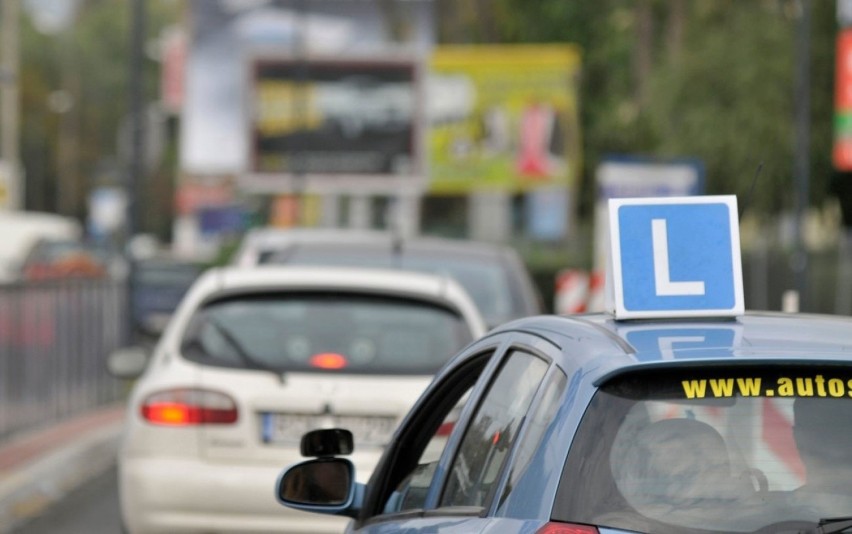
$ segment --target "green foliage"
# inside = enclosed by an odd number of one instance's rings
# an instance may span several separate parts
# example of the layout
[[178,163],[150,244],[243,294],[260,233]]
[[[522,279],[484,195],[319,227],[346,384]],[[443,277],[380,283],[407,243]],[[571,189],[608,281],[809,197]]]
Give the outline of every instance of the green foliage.
[[[61,212],[63,204],[56,194],[69,195],[64,204],[69,214],[82,217],[85,212],[86,195],[91,187],[103,184],[122,185],[124,168],[117,159],[118,132],[130,109],[129,86],[131,2],[124,0],[81,0],[74,24],[67,30],[55,35],[46,35],[36,31],[25,11],[21,16],[21,156],[27,179],[27,208]],[[179,20],[182,3],[168,0],[146,0],[144,4],[147,16],[147,41],[153,43],[164,27]],[[149,58],[144,63],[146,86],[144,92],[148,101],[155,100],[159,68],[157,62]],[[49,105],[50,95],[65,90],[71,98],[70,108],[61,114]],[[60,145],[71,144],[70,157],[62,161]],[[57,184],[60,179],[68,183]]]
[[[788,179],[793,145],[793,43],[789,38],[795,28],[793,23],[758,2],[739,3],[737,10],[722,2],[715,8],[694,14],[687,31],[688,39],[680,61],[664,65],[657,70],[653,83],[653,99],[646,112],[658,140],[656,151],[661,156],[689,155],[698,157],[705,162],[708,172],[708,192],[722,194],[746,192],[758,162],[765,161],[765,175],[761,177],[761,193],[757,198],[762,208],[783,205],[786,192],[780,185]],[[762,20],[761,31],[754,31],[755,20]]]

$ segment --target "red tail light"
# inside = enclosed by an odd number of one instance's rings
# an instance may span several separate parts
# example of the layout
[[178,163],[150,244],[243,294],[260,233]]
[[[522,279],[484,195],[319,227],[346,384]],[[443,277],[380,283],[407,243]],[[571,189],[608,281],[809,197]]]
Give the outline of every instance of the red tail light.
[[223,393],[209,390],[194,388],[181,388],[154,393],[145,398],[141,407],[142,418],[153,424],[171,426],[185,426],[209,424],[231,424],[236,422],[238,418],[238,413],[235,401],[229,396]]
[[593,526],[550,522],[539,529],[535,534],[600,534],[597,528]]
[[310,365],[319,369],[334,370],[344,369],[348,364],[346,357],[337,353],[321,353],[311,356],[309,361]]

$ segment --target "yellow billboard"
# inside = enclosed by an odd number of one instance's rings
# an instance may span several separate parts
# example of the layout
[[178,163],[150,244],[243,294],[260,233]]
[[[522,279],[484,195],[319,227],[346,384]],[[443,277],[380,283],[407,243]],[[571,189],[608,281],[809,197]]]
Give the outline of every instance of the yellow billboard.
[[581,63],[579,49],[572,45],[475,45],[471,46],[443,46],[436,49],[431,59],[428,94],[430,169],[430,194],[458,194],[481,190],[526,191],[545,186],[572,186],[577,183],[581,167],[581,144],[578,103],[579,76]]

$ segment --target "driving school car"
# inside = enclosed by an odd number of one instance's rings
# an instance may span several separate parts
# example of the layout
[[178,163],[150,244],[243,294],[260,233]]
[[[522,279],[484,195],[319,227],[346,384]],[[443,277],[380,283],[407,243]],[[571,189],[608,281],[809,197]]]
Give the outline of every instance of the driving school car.
[[730,196],[614,201],[609,208],[613,229],[610,310],[599,314],[527,317],[501,326],[458,353],[439,373],[399,427],[368,483],[361,484],[347,453],[359,445],[344,428],[313,431],[303,436],[302,453],[312,458],[284,469],[275,490],[280,503],[295,509],[350,517],[347,532],[371,533],[403,532],[580,534],[647,533],[722,533],[843,532],[852,525],[852,318],[803,314],[757,313],[744,311],[734,201]]

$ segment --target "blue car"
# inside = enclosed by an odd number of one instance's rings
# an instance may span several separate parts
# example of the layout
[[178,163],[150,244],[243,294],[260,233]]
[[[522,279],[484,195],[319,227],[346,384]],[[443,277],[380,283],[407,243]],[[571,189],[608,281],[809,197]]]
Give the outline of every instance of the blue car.
[[351,517],[347,532],[368,534],[403,533],[563,534],[666,533],[852,533],[852,318],[794,313],[748,312],[744,309],[736,201],[729,196],[615,200],[609,201],[610,259],[606,313],[565,316],[532,316],[504,324],[465,348],[441,370],[397,430],[368,481],[362,480],[346,456],[355,446],[347,429],[318,429],[303,435],[301,453],[312,458],[282,471],[275,490],[279,502],[294,509]]
[[468,347],[444,368],[395,434],[370,482],[361,485],[344,455],[353,444],[344,430],[317,430],[303,441],[303,453],[315,458],[287,469],[279,479],[278,500],[291,508],[352,517],[348,532],[371,533],[405,532],[578,534],[582,533],[843,532],[832,528],[852,526],[852,325],[852,318],[749,312],[734,320],[645,320],[622,323],[605,314],[564,317],[532,317],[508,323]]

